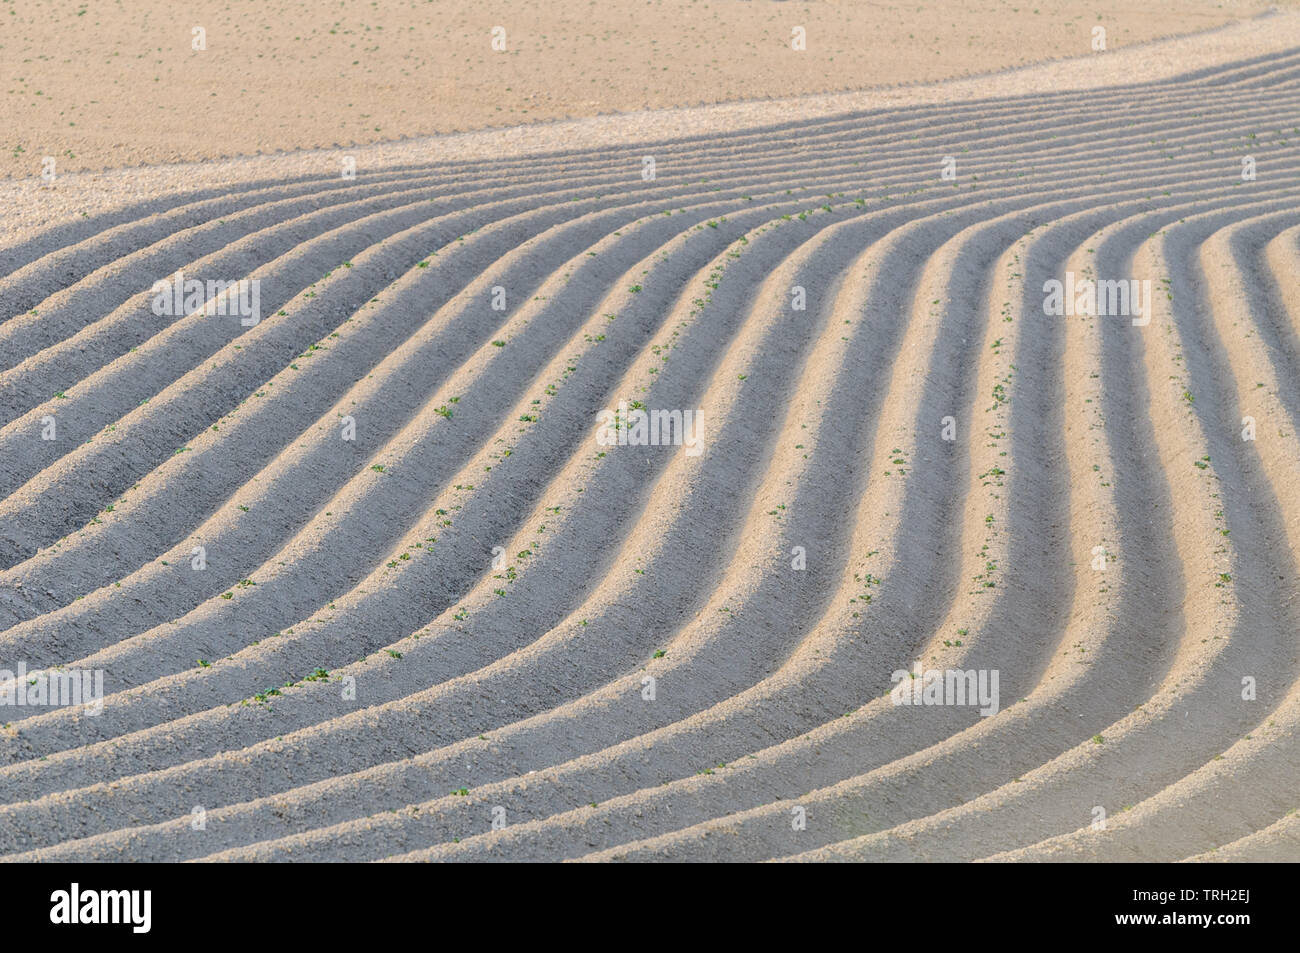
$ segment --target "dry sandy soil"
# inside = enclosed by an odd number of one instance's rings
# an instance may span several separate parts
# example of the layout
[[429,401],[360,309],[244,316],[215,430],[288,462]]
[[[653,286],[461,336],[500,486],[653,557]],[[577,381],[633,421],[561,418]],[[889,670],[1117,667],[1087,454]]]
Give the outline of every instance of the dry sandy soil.
[[[1300,860],[1300,584],[1300,13],[1173,2],[1125,27],[1136,39],[1229,22],[1208,32],[952,82],[835,94],[857,68],[800,81],[745,71],[716,51],[726,96],[824,91],[797,99],[639,112],[340,149],[0,182],[0,668],[102,672],[103,706],[0,707],[0,853],[8,860]],[[630,73],[597,101],[571,85],[527,115],[468,107],[461,126],[701,100],[695,81],[649,95],[644,58],[586,39]],[[919,667],[998,674],[999,705],[987,718],[972,704],[895,705],[893,674]],[[258,283],[261,316],[156,314],[153,284],[174,276]],[[603,446],[597,414],[621,405],[701,413],[697,446]],[[1045,283],[1132,278],[1152,291],[1142,315],[1044,314]],[[915,81],[1022,63],[1024,44],[978,61],[964,41],[1007,28],[994,6],[941,34],[959,52]],[[84,131],[95,169],[173,155],[141,141],[116,149],[102,113]],[[261,119],[268,149],[364,139],[348,113],[308,135]],[[827,18],[848,4],[752,4],[754,38],[788,10]],[[463,20],[419,24],[420,7],[382,32],[471,30]],[[294,101],[313,114],[338,92],[333,73]],[[595,38],[628,26],[601,4],[582,18]],[[443,127],[402,123],[395,88],[379,137]],[[178,156],[236,151],[212,138],[175,144]],[[716,17],[731,3],[646,5]],[[934,16],[881,14],[901,36]],[[149,86],[139,102],[168,115],[170,92]],[[43,113],[6,135],[53,134]],[[1033,58],[1066,55],[1045,31]],[[885,56],[844,39],[843,56]]]
[[[1094,26],[1103,26],[1111,51],[1162,36],[1198,32],[1258,14],[1272,6],[1262,0],[1087,0],[923,0],[904,4],[825,0],[800,3],[769,0],[385,0],[381,3],[268,0],[121,0],[111,3],[0,0],[0,177],[38,175],[44,156],[54,156],[65,171],[387,141],[408,137],[568,117],[932,81],[1090,53]],[[793,28],[805,30],[806,50],[792,49]],[[494,49],[492,30],[504,29],[504,49]],[[203,29],[202,49],[195,49],[194,29]]]

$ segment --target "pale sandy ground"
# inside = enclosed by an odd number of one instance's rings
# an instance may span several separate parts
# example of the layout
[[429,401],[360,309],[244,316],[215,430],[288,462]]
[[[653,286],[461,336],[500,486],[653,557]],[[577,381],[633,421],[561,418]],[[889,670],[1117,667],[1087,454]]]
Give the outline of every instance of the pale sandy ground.
[[[1300,14],[1279,13],[1185,36],[974,79],[774,101],[652,111],[287,155],[89,172],[0,183],[6,231],[0,250],[0,666],[103,671],[108,696],[101,714],[29,706],[0,709],[0,853],[9,859],[440,860],[1295,860],[1300,747],[1300,441]],[[703,451],[597,446],[594,415],[622,400],[704,412]],[[178,269],[198,278],[259,280],[263,319],[154,316],[149,287]],[[892,705],[891,673],[913,664],[1000,672],[1000,711]],[[1064,274],[1151,281],[1151,319],[1043,315],[1043,281]]]
[[[67,171],[363,143],[560,118],[931,81],[983,73],[1091,52],[1092,28],[1102,25],[1111,51],[1158,37],[1201,31],[1258,14],[1271,6],[1261,0],[1088,0],[922,0],[906,3],[817,0],[801,3],[766,0],[538,0],[384,0],[383,4],[303,2],[299,0],[117,0],[111,3],[0,0],[0,178],[39,174],[45,155]],[[793,28],[805,29],[806,50],[791,49]],[[493,51],[492,29],[505,28],[505,51]],[[203,50],[193,49],[195,28],[203,29]]]
[[[24,239],[34,229],[203,184],[213,188],[260,179],[337,174],[345,158],[353,158],[359,173],[402,165],[468,161],[566,150],[576,147],[618,147],[876,109],[1030,94],[1040,90],[1086,90],[1168,78],[1188,70],[1290,48],[1298,42],[1297,16],[1273,13],[1169,42],[1158,42],[970,79],[754,102],[735,102],[711,106],[640,111],[584,120],[534,123],[498,130],[443,135],[343,149],[307,149],[310,137],[294,141],[295,153],[221,161],[121,168],[98,174],[69,174],[58,164],[52,183],[31,175],[0,182],[0,201],[6,210],[4,225],[12,240]],[[639,175],[641,154],[629,155]]]

